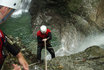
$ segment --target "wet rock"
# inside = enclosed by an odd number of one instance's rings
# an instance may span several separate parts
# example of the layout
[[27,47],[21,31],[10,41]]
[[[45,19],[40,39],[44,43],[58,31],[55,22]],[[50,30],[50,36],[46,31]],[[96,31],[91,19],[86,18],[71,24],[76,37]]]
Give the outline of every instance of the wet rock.
[[[13,44],[14,44],[20,48],[21,48],[21,51],[26,60],[29,64],[29,65],[38,61],[36,59],[36,54],[32,53],[29,49],[27,49],[23,43],[22,43],[20,38],[18,37],[13,37],[12,35],[8,35],[8,37],[12,40]],[[12,64],[16,64],[20,65],[17,58],[10,53],[6,51],[7,58],[6,56],[6,58],[3,66],[3,70],[12,70],[13,68]]]
[[48,62],[48,69],[51,70],[103,70],[104,68],[104,49],[103,49],[98,46],[92,46],[88,48],[84,51],[74,54],[73,54],[69,56],[67,56],[57,57],[49,61]]

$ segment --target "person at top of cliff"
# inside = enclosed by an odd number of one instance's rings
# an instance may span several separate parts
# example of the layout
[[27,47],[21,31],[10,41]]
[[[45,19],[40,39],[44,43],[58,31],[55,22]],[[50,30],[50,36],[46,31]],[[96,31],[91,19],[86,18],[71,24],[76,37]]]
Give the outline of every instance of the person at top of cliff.
[[[23,56],[19,48],[19,47],[12,43],[12,41],[1,29],[0,32],[0,70],[1,70],[2,66],[4,62],[5,58],[4,50],[3,49],[5,48],[12,54],[17,57],[19,62],[23,67],[24,70],[29,70],[28,64],[24,57]],[[18,9],[20,4],[21,4],[22,1],[20,0],[0,0],[0,23],[2,23],[7,20],[8,17],[13,13],[15,9]],[[19,70],[21,69],[17,69],[18,65],[14,65],[16,64],[12,65],[14,66],[14,69],[12,70]]]
[[19,9],[21,4],[22,4],[22,0],[0,0],[0,24],[7,20],[12,13],[17,9]]
[[43,24],[40,28],[40,29],[37,33],[37,40],[38,44],[37,51],[37,59],[40,64],[41,60],[41,52],[44,47],[44,42],[46,42],[46,48],[49,52],[50,53],[52,58],[55,58],[55,54],[54,49],[53,49],[51,44],[50,41],[52,39],[51,30],[49,29],[44,25]]

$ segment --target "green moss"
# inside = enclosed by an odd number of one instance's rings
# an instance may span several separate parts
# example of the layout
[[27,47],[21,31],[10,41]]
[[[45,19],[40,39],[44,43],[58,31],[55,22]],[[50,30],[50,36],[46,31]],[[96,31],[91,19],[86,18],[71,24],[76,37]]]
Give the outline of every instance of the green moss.
[[76,12],[81,6],[81,4],[82,0],[72,0],[68,2],[67,8],[69,11]]

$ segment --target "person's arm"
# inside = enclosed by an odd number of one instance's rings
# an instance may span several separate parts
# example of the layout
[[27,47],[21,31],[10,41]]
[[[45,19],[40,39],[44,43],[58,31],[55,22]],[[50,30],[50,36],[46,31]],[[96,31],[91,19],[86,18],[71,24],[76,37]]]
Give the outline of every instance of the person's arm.
[[6,45],[5,46],[8,51],[12,54],[18,58],[20,64],[23,66],[24,70],[29,70],[28,65],[28,64],[20,51],[20,48],[16,45],[12,44],[9,38],[7,36],[6,38],[6,44],[5,42]]
[[24,70],[29,70],[28,64],[23,56],[21,52],[20,52],[16,55],[18,59],[20,64],[23,66]]
[[52,35],[50,31],[48,34],[47,42],[48,41],[52,39]]
[[41,37],[39,36],[37,36],[37,39],[38,43],[42,43],[43,42]]
[[52,39],[52,37],[51,32],[49,32],[48,35],[48,37],[44,39],[41,40],[45,42],[46,41],[48,41]]
[[13,44],[13,43],[9,37],[5,36],[5,41],[4,45],[7,50],[14,56],[16,56],[20,51],[20,49],[17,45]]

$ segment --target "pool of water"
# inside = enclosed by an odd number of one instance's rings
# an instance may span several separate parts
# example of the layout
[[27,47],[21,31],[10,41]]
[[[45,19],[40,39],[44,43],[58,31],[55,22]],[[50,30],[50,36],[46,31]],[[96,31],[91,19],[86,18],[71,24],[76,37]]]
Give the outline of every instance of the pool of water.
[[14,37],[20,37],[23,43],[26,45],[30,42],[32,42],[30,41],[34,39],[33,38],[31,28],[31,17],[29,13],[23,13],[21,16],[21,17],[14,18],[10,17],[5,23],[1,24],[0,25],[0,29],[4,31],[3,32],[7,34],[8,35],[12,35]]

